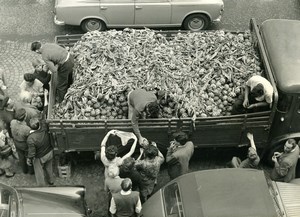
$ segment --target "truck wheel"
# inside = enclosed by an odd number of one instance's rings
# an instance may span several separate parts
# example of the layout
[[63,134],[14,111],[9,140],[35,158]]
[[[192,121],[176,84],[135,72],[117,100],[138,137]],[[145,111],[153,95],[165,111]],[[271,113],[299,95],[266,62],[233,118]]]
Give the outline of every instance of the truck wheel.
[[192,14],[185,18],[184,22],[183,23],[183,28],[187,30],[189,30],[195,32],[206,29],[209,25],[210,21],[208,17],[206,15],[202,14]]
[[98,31],[102,31],[106,29],[105,23],[101,20],[97,19],[92,18],[94,19],[88,19],[83,21],[81,25],[82,30],[86,32],[98,30]]

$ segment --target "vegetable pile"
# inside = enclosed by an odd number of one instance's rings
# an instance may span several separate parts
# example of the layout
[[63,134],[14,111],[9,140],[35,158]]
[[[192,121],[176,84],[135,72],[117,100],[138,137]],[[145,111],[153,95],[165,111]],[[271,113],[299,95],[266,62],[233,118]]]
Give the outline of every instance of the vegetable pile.
[[222,116],[229,115],[234,101],[240,93],[245,81],[252,75],[262,73],[261,62],[252,44],[252,38],[249,31],[241,33],[233,33],[221,31],[210,31],[195,33],[178,33],[170,39],[166,37],[161,33],[146,29],[141,30],[125,29],[121,31],[114,30],[103,32],[94,31],[84,34],[81,39],[71,49],[75,59],[74,76],[74,82],[69,89],[63,102],[54,106],[53,118],[74,119],[126,119],[128,111],[127,100],[128,91],[138,88],[144,88],[148,90],[160,90],[165,93],[160,101],[161,109],[160,118],[185,117],[197,117]]

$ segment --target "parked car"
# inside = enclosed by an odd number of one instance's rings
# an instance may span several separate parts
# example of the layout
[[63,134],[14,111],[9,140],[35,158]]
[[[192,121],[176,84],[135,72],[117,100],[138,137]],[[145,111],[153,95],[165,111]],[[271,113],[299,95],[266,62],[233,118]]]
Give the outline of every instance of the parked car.
[[143,204],[142,215],[144,217],[204,217],[242,217],[249,216],[270,217],[283,216],[287,217],[292,216],[300,216],[300,201],[296,199],[300,192],[300,185],[292,183],[284,183],[272,181],[266,177],[263,171],[250,169],[227,168],[221,169],[198,171],[181,176],[171,181],[152,196]]
[[207,29],[210,23],[220,21],[224,8],[223,0],[121,0],[123,1],[115,0],[56,0],[54,12],[55,13],[54,22],[58,25],[71,25],[80,26],[85,32],[96,30],[102,31],[108,28],[141,27],[182,27],[187,30],[196,31]]
[[56,216],[61,217],[79,217],[88,216],[89,211],[87,209],[84,197],[85,197],[85,188],[81,186],[55,187],[20,187],[14,188],[0,183],[0,217],[16,217],[35,216],[52,217]]

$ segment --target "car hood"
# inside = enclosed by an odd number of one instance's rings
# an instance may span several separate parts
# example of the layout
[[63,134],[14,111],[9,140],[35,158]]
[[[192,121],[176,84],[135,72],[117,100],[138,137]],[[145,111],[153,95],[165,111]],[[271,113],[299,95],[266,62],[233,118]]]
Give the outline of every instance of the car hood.
[[295,184],[293,183],[276,182],[276,184],[279,194],[274,194],[276,195],[280,198],[278,199],[281,200],[283,204],[283,208],[286,213],[286,215],[287,217],[291,217],[300,216],[300,197],[299,199],[300,191],[300,183]]
[[74,217],[85,216],[86,210],[85,212],[84,192],[84,188],[78,187],[58,187],[40,188],[17,188],[20,198],[20,203],[23,210],[24,216],[30,216],[53,217],[57,216],[62,217]]
[[[276,210],[273,203],[265,177],[263,172],[258,170],[242,169],[235,168],[231,169],[221,169],[202,171],[194,173],[194,178],[189,175],[182,176],[179,180],[181,188],[181,192],[185,208],[186,216],[195,216],[194,214],[190,215],[188,210],[197,210],[198,216],[223,217],[241,217],[239,216],[264,217],[277,216]],[[191,197],[193,197],[193,203],[189,202]]]

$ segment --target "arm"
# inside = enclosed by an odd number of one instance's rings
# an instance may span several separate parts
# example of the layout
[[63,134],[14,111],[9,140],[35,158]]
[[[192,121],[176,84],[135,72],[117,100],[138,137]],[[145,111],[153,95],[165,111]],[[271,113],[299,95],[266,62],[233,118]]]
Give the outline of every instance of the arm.
[[29,138],[31,137],[28,137],[27,140],[28,150],[28,154],[27,158],[30,159],[34,158],[36,153],[36,150],[34,142]]
[[176,159],[173,154],[172,148],[170,147],[169,146],[166,157],[166,162],[168,163],[172,161],[176,160]]
[[289,171],[290,167],[291,167],[290,163],[286,162],[283,161],[280,165],[277,160],[277,159],[274,161],[275,165],[275,169],[278,175],[282,177],[286,176]]
[[137,139],[135,135],[134,137],[134,141],[133,145],[132,145],[130,150],[127,154],[122,157],[122,160],[127,159],[125,158],[131,157],[131,156],[134,152],[136,147],[137,141]]
[[113,197],[112,196],[109,210],[112,215],[115,216],[116,210],[116,205]]
[[270,106],[273,104],[268,105],[270,104],[266,102],[258,102],[253,104],[252,104],[247,107],[249,109],[255,108],[258,107]]
[[133,108],[133,112],[131,120],[133,130],[139,141],[141,141],[143,137],[141,135],[138,124],[139,119],[139,115],[141,115],[134,109]]
[[246,108],[249,106],[249,101],[248,97],[249,95],[249,91],[250,89],[248,85],[246,83],[245,88],[244,98],[243,107]]
[[57,72],[57,68],[52,61],[48,60],[47,58],[43,56],[43,59],[45,63],[46,63],[49,68],[49,69],[52,73],[56,73]]
[[139,216],[140,213],[142,209],[141,201],[140,198],[139,198],[135,208],[135,211],[138,215],[139,217],[140,215]]
[[105,136],[102,141],[101,144],[100,154],[101,160],[103,163],[103,159],[105,156],[105,151],[106,147],[105,149],[106,143],[107,141],[109,136],[114,133],[114,130],[110,130]]
[[251,147],[255,150],[256,150],[256,148],[253,135],[252,133],[247,133],[247,138],[249,139]]

